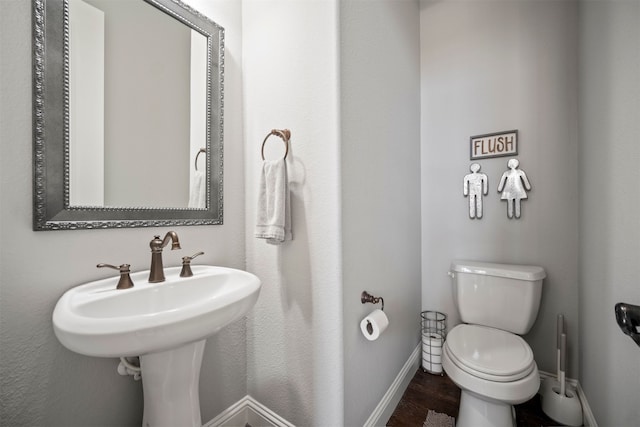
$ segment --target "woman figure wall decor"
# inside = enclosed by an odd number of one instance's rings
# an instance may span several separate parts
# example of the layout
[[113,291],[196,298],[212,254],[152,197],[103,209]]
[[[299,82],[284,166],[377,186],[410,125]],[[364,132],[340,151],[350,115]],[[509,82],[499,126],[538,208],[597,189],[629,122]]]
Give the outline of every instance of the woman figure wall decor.
[[519,163],[518,159],[510,159],[507,163],[509,170],[503,173],[498,188],[498,192],[502,192],[501,200],[507,200],[507,214],[508,218],[520,218],[521,214],[521,199],[528,199],[527,192],[531,190],[531,185],[524,171],[518,169]]

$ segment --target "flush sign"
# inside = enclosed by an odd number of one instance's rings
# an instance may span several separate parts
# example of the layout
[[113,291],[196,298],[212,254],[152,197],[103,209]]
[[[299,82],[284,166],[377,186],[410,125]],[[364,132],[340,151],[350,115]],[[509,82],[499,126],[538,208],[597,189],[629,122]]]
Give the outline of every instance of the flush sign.
[[516,130],[474,136],[470,137],[470,160],[509,156],[514,156],[518,154],[517,143],[517,130]]

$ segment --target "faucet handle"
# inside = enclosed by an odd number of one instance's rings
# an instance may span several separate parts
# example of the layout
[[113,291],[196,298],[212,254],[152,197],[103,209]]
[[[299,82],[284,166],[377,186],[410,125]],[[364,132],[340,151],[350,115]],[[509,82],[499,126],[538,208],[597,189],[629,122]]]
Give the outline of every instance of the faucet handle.
[[101,263],[97,264],[97,268],[102,268],[106,267],[114,269],[119,270],[120,274],[120,278],[117,285],[116,289],[126,289],[134,287],[134,285],[130,277],[130,264],[123,264],[119,266],[115,266],[110,264]]
[[204,252],[200,251],[191,256],[186,256],[182,258],[184,263],[185,259],[188,263],[189,262],[196,257],[204,254]]
[[193,276],[193,273],[191,269],[190,264],[191,260],[198,256],[202,255],[205,253],[201,251],[191,256],[186,256],[181,258],[183,263],[182,268],[180,275],[180,277],[189,277]]

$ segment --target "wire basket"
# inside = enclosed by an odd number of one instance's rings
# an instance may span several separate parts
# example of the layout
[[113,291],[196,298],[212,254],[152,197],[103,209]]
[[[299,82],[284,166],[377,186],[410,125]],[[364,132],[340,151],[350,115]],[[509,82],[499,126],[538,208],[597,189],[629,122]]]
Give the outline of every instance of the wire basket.
[[443,375],[442,360],[442,349],[446,336],[447,318],[446,314],[436,311],[422,311],[421,316],[422,348],[422,367],[424,371],[434,374]]

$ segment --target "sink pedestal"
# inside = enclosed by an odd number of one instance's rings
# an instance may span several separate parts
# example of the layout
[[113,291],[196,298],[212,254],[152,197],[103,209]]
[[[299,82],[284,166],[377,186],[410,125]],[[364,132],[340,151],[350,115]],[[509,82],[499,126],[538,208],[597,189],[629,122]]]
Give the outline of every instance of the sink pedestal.
[[144,402],[143,427],[173,427],[177,426],[192,427],[202,427],[199,399],[199,378],[205,343],[205,339],[170,350],[140,356]]

